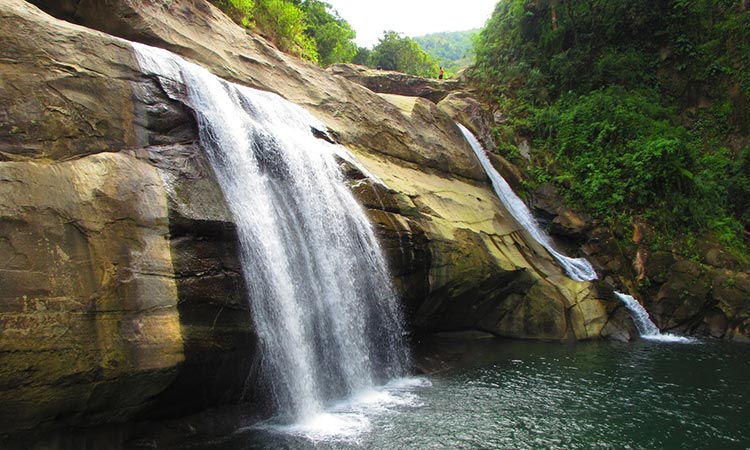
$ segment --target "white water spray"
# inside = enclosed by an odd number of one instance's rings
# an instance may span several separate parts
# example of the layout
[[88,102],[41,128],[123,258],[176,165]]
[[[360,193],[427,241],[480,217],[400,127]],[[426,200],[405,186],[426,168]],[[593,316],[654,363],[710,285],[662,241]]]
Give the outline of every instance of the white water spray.
[[588,281],[597,279],[596,272],[591,264],[584,258],[571,258],[555,250],[550,238],[539,226],[528,207],[513,191],[511,187],[493,166],[485,150],[474,135],[465,127],[457,122],[459,128],[472,148],[489,178],[498,197],[506,208],[523,228],[558,261],[573,280],[580,281]]
[[661,333],[657,326],[651,320],[649,314],[635,298],[627,294],[615,291],[615,293],[623,302],[630,313],[632,318],[641,338],[654,341],[665,342],[688,343],[695,342],[695,339],[687,337],[679,336],[667,333]]
[[381,251],[365,213],[345,183],[334,155],[347,152],[341,147],[314,137],[310,129],[325,130],[324,126],[299,107],[273,94],[229,83],[167,51],[133,43],[143,72],[158,77],[163,86],[183,86],[187,94],[183,100],[194,112],[199,126],[200,144],[209,159],[238,228],[244,274],[249,291],[252,314],[261,349],[263,371],[280,415],[305,430],[305,423],[312,427],[329,426],[322,434],[350,433],[352,429],[366,429],[364,417],[325,411],[333,402],[377,390],[377,386],[404,374],[409,363],[396,295]]

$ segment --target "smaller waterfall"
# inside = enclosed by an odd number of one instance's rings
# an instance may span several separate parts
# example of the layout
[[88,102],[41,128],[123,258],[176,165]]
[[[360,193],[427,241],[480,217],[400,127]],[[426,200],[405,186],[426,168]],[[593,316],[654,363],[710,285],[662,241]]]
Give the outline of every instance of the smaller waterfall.
[[623,302],[630,313],[634,323],[641,337],[648,337],[661,335],[657,326],[651,321],[648,313],[636,299],[629,295],[618,292],[614,292]]
[[488,176],[499,199],[520,225],[560,263],[571,278],[577,281],[588,281],[597,279],[596,272],[590,263],[584,258],[571,258],[562,254],[555,249],[549,237],[539,226],[528,207],[513,191],[511,187],[492,165],[485,150],[474,135],[461,124],[457,123],[459,128],[471,146]]
[[635,298],[629,295],[615,291],[615,293],[623,302],[630,313],[632,318],[641,338],[654,341],[665,342],[669,342],[686,343],[695,342],[695,339],[666,333],[662,334],[656,325],[651,320],[649,314]]

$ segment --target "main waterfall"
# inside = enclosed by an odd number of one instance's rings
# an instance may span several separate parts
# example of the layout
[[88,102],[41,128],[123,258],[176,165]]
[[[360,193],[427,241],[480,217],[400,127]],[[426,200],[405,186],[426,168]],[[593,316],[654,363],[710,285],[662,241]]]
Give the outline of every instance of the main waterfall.
[[475,136],[465,127],[457,122],[459,128],[472,148],[488,176],[499,199],[521,226],[561,264],[571,278],[577,281],[588,281],[596,279],[597,275],[591,264],[585,258],[571,258],[562,254],[555,249],[549,237],[540,227],[524,202],[515,194],[510,186],[492,165],[484,149]]
[[186,103],[196,113],[201,145],[211,163],[237,225],[252,314],[261,347],[262,368],[280,415],[290,422],[306,422],[322,415],[334,402],[360,394],[405,373],[408,361],[398,303],[382,253],[365,213],[345,183],[334,155],[346,149],[313,136],[312,129],[325,130],[324,126],[299,107],[274,94],[239,86],[215,77],[206,70],[164,50],[134,44],[143,72],[160,78],[162,84],[183,86],[187,93]]

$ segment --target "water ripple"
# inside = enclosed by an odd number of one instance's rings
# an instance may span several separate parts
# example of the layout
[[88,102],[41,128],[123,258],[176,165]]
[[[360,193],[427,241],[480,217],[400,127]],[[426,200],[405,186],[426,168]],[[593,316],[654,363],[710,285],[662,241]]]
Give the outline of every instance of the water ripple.
[[358,429],[355,437],[285,433],[278,430],[258,429],[245,430],[217,444],[194,447],[208,450],[295,449],[583,449],[747,449],[750,445],[750,378],[750,346],[707,341],[699,345],[678,346],[646,341],[628,344],[602,343],[567,345],[498,341],[493,360],[479,366],[450,371],[429,377],[402,380],[379,391],[325,411],[341,419],[350,414],[367,419],[367,424],[354,422]]

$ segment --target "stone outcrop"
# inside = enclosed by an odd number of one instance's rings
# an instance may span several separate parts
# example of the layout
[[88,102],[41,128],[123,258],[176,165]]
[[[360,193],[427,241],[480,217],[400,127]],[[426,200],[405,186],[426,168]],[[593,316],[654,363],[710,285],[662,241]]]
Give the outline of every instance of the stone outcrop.
[[676,331],[689,334],[747,341],[750,330],[750,305],[747,300],[750,296],[750,274],[688,259],[675,259],[671,253],[657,253],[644,256],[643,277],[651,283],[643,289],[649,299],[646,303],[660,329]]
[[594,227],[593,219],[590,215],[578,213],[569,208],[561,197],[557,194],[552,185],[548,183],[544,183],[534,191],[532,199],[532,204],[537,214],[545,224],[551,235],[555,236],[563,240],[572,241],[578,244],[590,238],[589,234]]
[[439,108],[454,119],[468,128],[477,138],[482,144],[485,149],[496,149],[496,144],[491,131],[493,125],[490,115],[481,104],[468,93],[460,91],[456,91],[449,94],[438,103]]
[[386,70],[372,69],[364,66],[352,64],[334,64],[327,69],[329,73],[345,78],[355,83],[363,86],[376,93],[389,94],[411,97],[419,97],[427,99],[436,104],[460,87],[461,82],[457,80],[437,80]]
[[254,366],[254,337],[238,260],[235,226],[199,147],[194,119],[172,87],[141,74],[128,39],[169,49],[232,81],[277,93],[304,107],[325,123],[336,140],[354,152],[362,164],[385,183],[383,187],[351,168],[347,172],[353,188],[372,217],[414,329],[428,331],[475,329],[510,337],[561,340],[591,339],[609,335],[628,336],[627,324],[618,316],[619,304],[595,284],[573,282],[509,215],[495,196],[478,162],[449,115],[425,98],[377,94],[357,84],[286,55],[236,25],[208,3],[196,0],[34,1],[49,12],[79,25],[54,18],[23,0],[0,0],[0,34],[3,44],[0,66],[0,237],[0,284],[5,288],[0,296],[0,397],[6,406],[0,420],[0,432],[12,432],[60,422],[81,426],[179,414],[255,395],[248,380]]
[[0,397],[7,406],[0,415],[0,433],[43,426],[51,422],[90,425],[128,420],[149,411],[167,414],[166,404],[181,414],[222,401],[235,401],[242,396],[252,363],[253,335],[236,254],[236,235],[221,193],[194,143],[195,129],[191,114],[140,73],[130,43],[52,18],[24,1],[0,2],[4,59],[0,66],[0,193],[0,247],[4,261],[0,264],[0,361]]
[[[640,299],[654,321],[661,330],[697,336],[746,341],[750,334],[749,271],[708,236],[698,247],[698,254],[689,259],[675,251],[654,250],[654,233],[645,221],[639,220],[634,226],[631,234],[624,229],[602,227],[584,216],[572,215],[570,220],[565,218],[570,211],[542,189],[537,191],[536,206],[550,214],[550,229],[566,240],[583,244],[583,249],[600,268],[601,275],[612,284],[620,285]],[[682,244],[673,242],[675,249]]]

